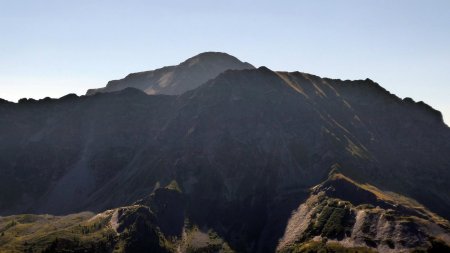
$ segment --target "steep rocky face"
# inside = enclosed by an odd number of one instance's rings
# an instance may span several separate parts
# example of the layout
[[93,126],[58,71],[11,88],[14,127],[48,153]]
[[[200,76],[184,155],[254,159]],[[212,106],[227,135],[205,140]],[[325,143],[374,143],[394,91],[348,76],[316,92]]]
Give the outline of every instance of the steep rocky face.
[[[381,191],[375,187],[368,185],[361,185],[346,177],[341,174],[333,173],[326,182],[312,188],[311,196],[292,213],[283,236],[280,240],[276,250],[283,252],[307,252],[318,247],[327,248],[350,248],[357,252],[411,252],[412,250],[437,252],[438,248],[449,250],[450,236],[450,223],[443,219],[433,214],[414,201],[405,197]],[[350,189],[353,194],[347,194]]]
[[[0,191],[10,193],[0,195],[0,214],[41,213],[64,214],[89,210],[98,212],[130,204],[174,180],[183,193],[183,213],[174,212],[178,221],[186,217],[199,228],[212,228],[231,248],[239,252],[273,252],[284,232],[292,211],[310,197],[308,189],[326,179],[332,164],[342,164],[342,173],[358,181],[413,198],[430,210],[445,218],[449,219],[450,159],[450,130],[443,122],[440,113],[425,105],[407,99],[401,100],[370,80],[348,81],[325,79],[299,72],[275,72],[262,67],[258,69],[228,70],[196,88],[179,95],[148,95],[139,90],[130,88],[116,92],[79,97],[71,95],[58,100],[22,101],[18,104],[4,102],[0,106],[0,168]],[[162,217],[158,228],[178,236],[180,230],[169,231],[172,224]],[[155,198],[144,203],[166,203],[164,199],[177,198],[160,189],[157,196],[166,196],[160,201]],[[333,195],[327,191],[328,197],[358,201],[345,195]],[[194,237],[203,238],[206,231],[199,229]],[[371,194],[359,201],[371,202]],[[352,192],[352,188],[342,187],[341,192]],[[380,206],[387,210],[390,206]],[[415,214],[419,218],[425,214]]]
[[[2,130],[0,148],[2,152],[0,160],[2,174],[0,187],[2,192],[7,192],[11,194],[1,194],[0,206],[2,210],[7,210],[11,213],[18,211],[61,213],[69,212],[81,204],[86,202],[93,192],[106,185],[120,172],[126,171],[126,166],[145,144],[156,135],[166,118],[171,116],[169,103],[171,99],[164,96],[149,97],[138,90],[125,90],[120,93],[104,96],[80,98],[69,97],[51,101],[23,101],[18,104],[1,108]],[[138,197],[128,200],[135,201]],[[86,210],[92,210],[89,206]]]
[[128,87],[136,88],[141,90],[148,94],[157,94],[178,95],[188,90],[196,88],[203,83],[215,77],[226,70],[231,70],[250,69],[254,68],[250,63],[243,62],[232,56],[225,53],[213,52],[206,52],[193,57],[175,66],[170,66],[150,71],[129,74],[128,76],[120,80],[115,80],[108,82],[107,86],[103,88],[93,89],[88,90],[86,94],[91,95],[101,92],[109,92],[122,90]]

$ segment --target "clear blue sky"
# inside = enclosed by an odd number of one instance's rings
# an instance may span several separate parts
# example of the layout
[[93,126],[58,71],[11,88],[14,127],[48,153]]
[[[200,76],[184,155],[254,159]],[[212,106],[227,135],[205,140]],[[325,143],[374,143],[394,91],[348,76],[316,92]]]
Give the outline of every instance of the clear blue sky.
[[350,79],[371,78],[398,96],[422,100],[443,112],[446,119],[450,123],[450,1],[379,0],[291,1],[169,1],[148,1],[42,0],[38,1],[0,0],[0,97],[14,101],[24,97],[42,98],[46,96],[59,97],[68,93],[84,94],[87,88],[104,86],[108,80],[122,78],[128,73],[152,69],[167,65],[172,65],[203,51],[224,51],[257,66],[264,65],[274,70],[302,71],[333,78]]

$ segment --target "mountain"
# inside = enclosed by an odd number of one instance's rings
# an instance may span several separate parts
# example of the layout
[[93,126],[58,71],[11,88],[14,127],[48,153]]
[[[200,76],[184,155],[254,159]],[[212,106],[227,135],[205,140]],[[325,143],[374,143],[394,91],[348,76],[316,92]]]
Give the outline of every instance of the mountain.
[[[306,252],[320,247],[343,252],[348,250],[391,252],[419,250],[435,250],[450,245],[448,225],[450,202],[450,128],[445,125],[439,112],[422,102],[399,98],[369,79],[352,81],[329,79],[298,72],[275,72],[265,67],[254,69],[229,70],[179,95],[149,95],[138,89],[128,88],[119,91],[85,96],[68,95],[59,99],[29,100],[0,104],[0,191],[9,193],[0,195],[0,215],[11,215],[0,219],[0,230],[8,236],[0,239],[0,249],[25,247],[20,237],[29,238],[34,248],[45,249],[50,242],[53,251],[79,247],[109,248],[117,246],[117,251],[136,252],[139,247],[151,250],[192,252],[210,245],[211,251],[262,252]],[[43,232],[35,241],[20,229],[25,227],[21,213],[63,215],[58,217],[35,215],[29,225]],[[123,227],[124,235],[115,230],[123,213],[132,215]],[[84,226],[93,226],[97,229],[86,237],[80,230]],[[99,226],[91,224],[94,213],[104,218]],[[55,222],[56,233],[49,233],[47,224]],[[67,225],[60,228],[58,220]],[[11,240],[16,233],[19,239]]]
[[215,77],[226,70],[230,70],[253,69],[254,68],[250,63],[243,62],[232,56],[225,53],[215,52],[206,52],[195,56],[175,66],[169,66],[154,70],[130,74],[123,79],[110,81],[104,88],[92,89],[88,90],[86,94],[91,95],[101,92],[109,92],[122,90],[129,87],[136,88],[141,90],[148,94],[155,94],[178,95],[183,93],[188,90],[196,88],[201,84]]

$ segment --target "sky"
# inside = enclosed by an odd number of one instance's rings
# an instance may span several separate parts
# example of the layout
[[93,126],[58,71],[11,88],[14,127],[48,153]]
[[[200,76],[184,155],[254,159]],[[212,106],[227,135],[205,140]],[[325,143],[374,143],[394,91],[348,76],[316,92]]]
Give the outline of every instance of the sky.
[[266,66],[273,70],[300,71],[325,77],[345,79],[361,79],[370,78],[401,98],[410,97],[417,101],[424,101],[442,112],[448,125],[450,121],[450,1],[384,0],[318,0],[310,1],[294,0],[260,1],[239,0],[216,1],[206,0],[202,1],[170,0],[161,1],[111,0],[71,0],[0,0],[0,98],[16,101],[20,98],[60,97],[69,93],[84,94],[88,88],[102,87],[110,80],[123,78],[126,74],[177,64],[199,53],[207,51],[219,51],[228,53],[257,66]]

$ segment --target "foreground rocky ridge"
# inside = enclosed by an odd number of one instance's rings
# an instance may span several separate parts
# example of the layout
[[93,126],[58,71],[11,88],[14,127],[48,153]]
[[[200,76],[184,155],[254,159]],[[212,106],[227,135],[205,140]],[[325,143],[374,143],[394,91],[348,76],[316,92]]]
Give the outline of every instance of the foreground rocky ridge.
[[[132,205],[108,210],[98,214],[82,213],[65,216],[35,215],[17,215],[0,218],[0,249],[4,252],[166,252],[243,252],[242,248],[231,248],[234,235],[227,234],[221,227],[210,227],[196,223],[192,215],[197,211],[187,205],[185,195],[175,181],[167,186],[155,189],[153,193]],[[275,251],[280,252],[314,252],[320,249],[326,249],[332,252],[406,252],[414,251],[443,252],[450,249],[450,224],[445,220],[412,201],[398,195],[388,200],[383,197],[385,193],[370,185],[361,185],[335,171],[326,182],[311,188],[309,197],[291,215]],[[351,201],[337,197],[351,189],[355,191]],[[360,197],[370,201],[366,202],[354,201]]]
[[96,214],[86,212],[64,216],[38,215],[19,215],[0,217],[0,251],[5,252],[193,252],[197,251],[204,252],[214,251],[233,252],[225,241],[216,234],[212,229],[200,228],[195,224],[190,223],[184,203],[184,197],[174,180],[169,186],[156,189],[152,194],[132,205],[109,210]]
[[[181,95],[148,95],[140,90],[131,88],[115,92],[83,96],[69,95],[60,99],[22,100],[17,104],[0,101],[0,191],[9,193],[0,195],[0,214],[7,215],[21,213],[49,213],[59,215],[89,211],[96,213],[132,205],[149,206],[153,213],[159,212],[145,196],[175,180],[183,193],[183,203],[171,208],[178,222],[174,225],[160,215],[150,223],[164,233],[179,234],[187,217],[179,211],[187,209],[189,222],[200,229],[195,238],[205,238],[205,228],[212,229],[229,248],[239,252],[272,252],[276,250],[291,218],[291,213],[310,198],[309,188],[327,179],[331,164],[340,163],[342,174],[356,181],[375,186],[382,192],[394,192],[415,200],[422,206],[410,215],[439,225],[437,217],[450,218],[449,172],[450,130],[443,122],[441,114],[424,103],[396,97],[371,80],[345,81],[322,78],[299,72],[275,72],[262,67],[257,69],[229,70]],[[340,199],[352,202],[351,213],[356,215],[358,206],[367,202],[384,210],[397,210],[385,199],[373,202],[370,194],[353,204],[350,193],[337,196],[327,191],[328,199]],[[312,237],[295,237],[294,251],[307,244],[324,246],[317,233]],[[360,247],[362,239],[350,237],[355,243],[341,246]],[[422,240],[418,248],[432,245],[431,240]],[[400,249],[402,244],[394,241],[394,249]],[[377,208],[367,208],[366,213],[372,213]],[[319,207],[325,201],[321,199],[316,202]],[[385,240],[372,237],[375,243]],[[385,213],[376,211],[376,218]],[[372,250],[383,250],[377,245]]]
[[450,225],[448,221],[432,213],[416,202],[403,196],[384,192],[370,185],[361,185],[339,173],[334,172],[326,182],[312,188],[311,196],[293,213],[287,225],[285,233],[276,249],[282,252],[305,251],[309,248],[328,247],[347,248],[365,252],[389,252],[434,251],[438,249],[450,250],[449,246],[450,240]]

